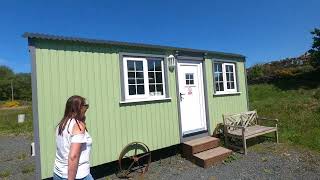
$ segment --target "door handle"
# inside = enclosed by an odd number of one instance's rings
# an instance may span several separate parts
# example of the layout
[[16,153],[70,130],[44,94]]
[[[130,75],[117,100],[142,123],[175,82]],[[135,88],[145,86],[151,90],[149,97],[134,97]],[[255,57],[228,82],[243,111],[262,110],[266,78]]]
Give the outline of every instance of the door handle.
[[186,95],[180,92],[179,95],[180,93],[180,102],[183,98],[182,95]]

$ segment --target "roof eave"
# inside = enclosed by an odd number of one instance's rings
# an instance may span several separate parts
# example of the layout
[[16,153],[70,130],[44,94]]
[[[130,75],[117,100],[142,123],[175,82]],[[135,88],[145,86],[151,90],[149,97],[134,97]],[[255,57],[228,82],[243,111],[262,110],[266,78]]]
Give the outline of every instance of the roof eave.
[[147,44],[140,43],[122,42],[118,41],[102,40],[92,39],[73,37],[69,37],[53,35],[38,33],[33,33],[25,32],[22,36],[22,37],[30,39],[37,39],[56,40],[71,41],[75,42],[79,42],[95,44],[101,44],[114,45],[121,46],[138,47],[145,48],[160,49],[167,50],[182,51],[194,53],[201,53],[209,55],[215,55],[231,57],[235,58],[239,58],[243,60],[245,60],[245,56],[244,56],[240,54],[228,53],[215,51],[201,50],[197,49],[185,48],[176,47],[159,45]]

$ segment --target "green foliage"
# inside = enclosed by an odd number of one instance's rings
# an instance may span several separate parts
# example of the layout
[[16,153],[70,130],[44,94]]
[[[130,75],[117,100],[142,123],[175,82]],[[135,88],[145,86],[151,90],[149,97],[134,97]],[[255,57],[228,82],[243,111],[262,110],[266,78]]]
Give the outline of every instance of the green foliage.
[[234,161],[239,159],[238,155],[237,157],[236,154],[232,154],[226,158],[223,162],[225,164],[230,163]]
[[309,50],[309,52],[311,56],[312,64],[317,67],[319,67],[320,65],[320,29],[316,28],[310,33],[313,35],[313,40],[312,49]]
[[264,76],[263,67],[262,65],[258,64],[256,66],[255,64],[252,68],[251,66],[249,77],[248,75],[248,79],[249,81],[253,79],[257,79],[262,77]]
[[23,168],[21,172],[24,174],[27,174],[35,171],[35,169],[34,165],[28,165],[24,167]]
[[[320,151],[320,110],[319,112],[320,102],[314,96],[318,93],[319,89],[317,88],[310,88],[306,89],[302,88],[292,89],[284,89],[271,84],[258,84],[249,86],[249,91],[250,109],[257,109],[259,115],[279,119],[279,131],[280,141],[285,142],[289,142]],[[286,86],[291,86],[288,82]]]
[[25,160],[27,158],[27,154],[25,153],[21,153],[23,154],[19,154],[17,157],[18,160]]
[[31,101],[31,95],[32,97],[31,88],[31,77],[30,73],[22,73],[14,74],[14,72],[9,68],[5,66],[0,66],[0,100],[3,101],[10,100],[11,98],[11,83],[12,81],[14,92],[14,99]]
[[281,79],[293,78],[307,72],[315,71],[314,67],[310,65],[310,59],[309,55],[306,54],[296,58],[287,58],[285,59],[264,64],[258,64],[251,67],[247,69],[247,78],[250,84],[257,83],[263,83],[270,82]]
[[8,67],[1,65],[0,68],[0,77],[7,78],[13,77],[14,76],[14,72]]
[[315,99],[320,100],[320,89],[317,89],[314,94],[314,98],[317,98]]
[[0,178],[4,178],[9,177],[11,173],[9,172],[11,171],[6,170],[5,171],[1,171],[0,174]]

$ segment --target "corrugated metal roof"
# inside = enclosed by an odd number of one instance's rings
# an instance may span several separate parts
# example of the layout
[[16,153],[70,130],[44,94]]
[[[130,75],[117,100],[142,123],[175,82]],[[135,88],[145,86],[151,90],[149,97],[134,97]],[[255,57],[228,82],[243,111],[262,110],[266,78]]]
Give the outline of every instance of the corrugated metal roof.
[[93,39],[74,37],[69,37],[53,35],[40,33],[35,33],[25,32],[23,35],[24,38],[33,39],[37,39],[58,40],[69,41],[80,42],[98,44],[105,44],[109,45],[126,46],[137,47],[148,48],[157,49],[170,50],[187,52],[196,53],[203,53],[226,56],[240,58],[244,58],[246,57],[240,54],[230,53],[228,53],[215,51],[203,50],[188,48],[175,47],[171,46],[156,45],[139,43],[123,42],[117,41],[103,40]]

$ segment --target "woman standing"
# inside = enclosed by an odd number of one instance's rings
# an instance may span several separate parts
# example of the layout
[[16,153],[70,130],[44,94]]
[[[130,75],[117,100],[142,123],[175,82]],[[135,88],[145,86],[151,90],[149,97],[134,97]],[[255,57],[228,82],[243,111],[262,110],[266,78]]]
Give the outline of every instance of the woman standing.
[[80,96],[71,96],[68,100],[67,99],[64,115],[62,119],[58,125],[56,131],[56,155],[54,167],[54,172],[53,179],[56,180],[66,180],[64,179],[72,180],[76,179],[91,180],[93,179],[90,173],[89,157],[92,144],[92,140],[86,128],[85,119],[85,114],[90,105],[86,103],[86,99]]

